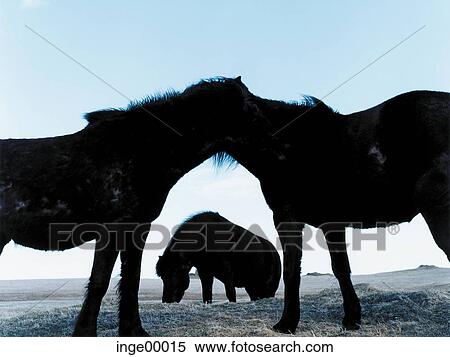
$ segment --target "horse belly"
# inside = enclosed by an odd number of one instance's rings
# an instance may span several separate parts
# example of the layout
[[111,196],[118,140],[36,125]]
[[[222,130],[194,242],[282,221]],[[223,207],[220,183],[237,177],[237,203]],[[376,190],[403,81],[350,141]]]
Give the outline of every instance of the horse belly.
[[411,193],[392,185],[384,184],[361,185],[356,183],[352,185],[340,185],[335,187],[330,184],[326,190],[305,190],[298,196],[296,208],[298,219],[304,223],[318,227],[325,223],[337,222],[346,223],[346,225],[361,225],[367,228],[394,222],[401,222],[410,221],[418,212],[413,202],[413,196],[411,191]]
[[252,286],[257,286],[262,287],[267,279],[268,271],[271,269],[265,264],[267,260],[266,253],[258,250],[254,251],[250,250],[238,254],[239,258],[234,260],[233,265],[233,278],[234,286],[240,288]]
[[81,245],[86,242],[97,238],[92,233],[88,234],[74,234],[76,225],[71,217],[50,217],[47,215],[39,215],[35,213],[30,214],[24,213],[10,214],[2,223],[2,235],[7,238],[7,241],[12,240],[17,244],[31,248],[45,251],[49,250],[60,251],[73,248]]

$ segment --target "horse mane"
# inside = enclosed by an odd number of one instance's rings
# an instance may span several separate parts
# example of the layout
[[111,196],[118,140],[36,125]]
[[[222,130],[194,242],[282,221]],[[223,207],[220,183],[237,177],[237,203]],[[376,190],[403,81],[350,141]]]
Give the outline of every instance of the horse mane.
[[[299,123],[304,123],[304,125],[317,127],[323,125],[323,123],[335,118],[337,112],[327,105],[321,100],[313,96],[307,95],[303,95],[301,99],[296,101],[287,101],[267,99],[261,97],[255,96],[252,97],[252,101],[256,104],[262,114],[268,121],[272,127],[275,134],[278,130],[286,125],[302,125]],[[285,131],[284,133],[289,133],[289,131]]]
[[231,155],[224,151],[222,151],[213,155],[211,159],[212,159],[213,165],[215,169],[232,169],[236,168],[239,164],[239,162]]
[[311,95],[302,95],[302,99],[293,103],[297,103],[297,105],[302,105],[310,107],[322,104],[325,104],[319,99]]
[[302,105],[312,109],[313,108],[318,108],[320,111],[325,112],[331,114],[336,114],[339,112],[338,111],[329,106],[322,101],[322,100],[310,95],[302,95],[302,99],[299,103],[299,105]]
[[205,222],[205,219],[210,217],[213,216],[217,219],[223,219],[218,212],[211,211],[207,210],[209,211],[203,211],[196,213],[193,214],[189,216],[180,224],[178,229],[176,230],[175,234],[179,232],[180,228],[185,224],[191,222]]
[[334,109],[327,105],[321,100],[311,95],[307,95],[303,94],[301,100],[290,101],[274,100],[268,99],[264,99],[259,97],[255,97],[257,104],[260,104],[262,100],[265,104],[269,104],[270,106],[289,107],[293,107],[303,109],[306,111],[309,111],[313,109],[320,110],[323,114],[323,112],[332,113],[337,113]]
[[126,108],[110,108],[96,111],[84,114],[84,119],[88,120],[88,124],[92,124],[103,121],[108,121],[125,118],[127,112],[132,112],[138,110],[145,110],[147,106],[167,103],[180,96],[193,94],[195,91],[202,90],[210,90],[216,85],[222,84],[231,79],[220,76],[202,80],[187,87],[184,91],[180,92],[173,89],[170,89],[164,92],[161,92],[150,95],[138,100],[132,100]]
[[145,96],[144,98],[137,100],[133,100],[127,105],[127,110],[130,111],[144,107],[147,105],[159,103],[164,103],[169,101],[176,97],[180,96],[181,93],[171,88],[164,92],[157,92],[153,94]]
[[[184,220],[181,224],[179,224],[176,230],[172,236],[176,236],[181,230],[185,224],[189,223],[198,222],[202,223],[207,222],[210,217],[213,216],[217,219],[222,219],[224,218],[219,215],[219,213],[211,211],[207,210],[209,211],[204,211],[196,213],[194,213],[186,218]],[[168,245],[165,251],[165,253],[170,251],[170,247],[172,240],[171,240]]]
[[118,119],[123,117],[127,110],[123,109],[107,108],[109,109],[105,109],[87,113],[84,114],[84,119],[88,121],[88,124],[93,124],[102,121],[108,121]]
[[126,108],[110,108],[96,111],[84,114],[84,119],[88,120],[88,124],[92,124],[103,121],[109,121],[118,119],[122,119],[125,117],[127,112],[134,111],[141,108],[145,108],[145,106],[153,104],[162,104],[168,102],[176,97],[180,96],[180,93],[172,89],[167,90],[169,91],[157,93],[149,95],[139,100],[135,100],[131,101]]

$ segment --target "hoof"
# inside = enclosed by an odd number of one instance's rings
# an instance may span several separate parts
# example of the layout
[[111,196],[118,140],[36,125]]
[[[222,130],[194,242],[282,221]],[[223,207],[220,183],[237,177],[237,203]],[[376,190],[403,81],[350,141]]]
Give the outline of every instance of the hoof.
[[361,320],[359,319],[348,319],[344,318],[342,322],[343,327],[345,330],[349,330],[354,331],[359,330],[361,326]]
[[131,330],[121,331],[119,331],[119,336],[122,337],[149,337],[149,334],[140,326]]
[[296,328],[297,328],[297,324],[294,325],[294,324],[285,323],[281,321],[278,322],[278,323],[274,325],[272,329],[276,332],[286,334],[295,334]]
[[347,309],[346,310],[344,305],[344,312],[345,310],[344,317],[342,323],[344,329],[347,330],[359,330],[361,325],[361,307],[358,300],[357,305],[352,305]]
[[76,328],[73,332],[72,335],[72,337],[97,337],[97,335],[96,331],[97,330]]

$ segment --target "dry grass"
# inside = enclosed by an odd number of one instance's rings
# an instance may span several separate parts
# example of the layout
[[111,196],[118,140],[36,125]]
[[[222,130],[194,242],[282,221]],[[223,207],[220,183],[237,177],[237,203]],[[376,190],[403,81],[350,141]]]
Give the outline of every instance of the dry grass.
[[[303,336],[450,336],[450,287],[435,291],[378,291],[365,284],[358,284],[356,288],[361,300],[363,312],[363,326],[359,331],[353,332],[343,331],[340,324],[342,317],[341,296],[339,291],[335,289],[325,290],[318,294],[307,295],[303,297],[301,323],[296,335]],[[282,311],[282,300],[277,298],[254,302],[220,303],[205,305],[199,302],[189,302],[168,305],[154,302],[142,303],[141,310],[144,327],[152,336],[279,336],[270,329]],[[70,336],[80,306],[74,306],[65,308],[51,309],[47,311],[30,312],[22,316],[0,319],[0,336]],[[100,336],[114,336],[117,332],[117,319],[114,302],[109,298],[102,306],[98,327]]]

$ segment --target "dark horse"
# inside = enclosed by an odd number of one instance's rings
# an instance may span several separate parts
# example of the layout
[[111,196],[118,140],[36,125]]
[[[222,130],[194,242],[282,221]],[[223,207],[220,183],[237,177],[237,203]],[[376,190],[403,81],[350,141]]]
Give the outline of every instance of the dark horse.
[[189,271],[195,266],[202,284],[203,302],[212,303],[212,293],[213,279],[216,278],[224,284],[227,298],[231,302],[236,302],[236,287],[245,288],[251,300],[273,297],[278,287],[281,274],[281,266],[280,259],[275,247],[268,241],[229,221],[217,213],[211,212],[204,212],[191,217],[179,226],[156,266],[157,275],[163,279],[163,292],[162,301],[167,303],[180,302],[189,285]]
[[[339,114],[315,98],[307,97],[305,102],[296,104],[264,99],[253,95],[248,99],[254,103],[255,114],[259,117],[264,116],[272,129],[272,142],[264,144],[267,150],[271,144],[281,152],[276,161],[261,154],[258,161],[237,146],[228,152],[258,178],[267,203],[272,210],[284,253],[283,275],[285,286],[285,303],[281,320],[274,326],[276,330],[287,333],[295,331],[299,321],[299,292],[302,251],[302,231],[305,223],[321,228],[326,238],[331,257],[333,271],[339,283],[342,292],[345,315],[343,321],[344,328],[357,329],[361,322],[360,304],[352,284],[345,240],[345,227],[366,228],[409,221],[419,213],[423,215],[437,244],[450,259],[450,187],[449,172],[450,94],[442,92],[416,91],[397,96],[370,109],[347,115]],[[414,254],[405,247],[405,254]]]
[[97,319],[102,299],[107,289],[113,267],[120,250],[121,272],[119,314],[119,334],[123,336],[147,335],[142,327],[138,309],[138,294],[141,260],[146,234],[135,234],[124,241],[122,234],[99,234],[98,224],[93,233],[88,229],[75,236],[75,228],[70,239],[61,239],[59,232],[51,234],[50,223],[92,223],[125,224],[130,230],[130,224],[151,223],[160,213],[169,191],[182,176],[211,156],[217,154],[217,161],[221,161],[221,151],[226,150],[235,140],[256,147],[263,147],[256,141],[263,140],[265,130],[261,130],[261,120],[245,116],[252,104],[246,102],[246,88],[239,79],[220,79],[202,81],[180,93],[171,93],[132,104],[126,109],[110,109],[87,114],[88,125],[82,130],[73,134],[49,138],[0,140],[0,252],[11,239],[18,244],[40,250],[63,250],[72,248],[92,239],[96,239],[95,257],[85,299],[74,330],[74,336],[96,336]]

